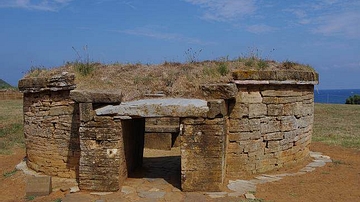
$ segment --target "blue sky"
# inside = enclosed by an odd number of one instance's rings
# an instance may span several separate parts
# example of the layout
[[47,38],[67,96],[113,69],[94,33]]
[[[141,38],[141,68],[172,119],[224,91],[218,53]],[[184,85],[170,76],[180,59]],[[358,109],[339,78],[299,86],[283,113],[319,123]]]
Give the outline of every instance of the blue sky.
[[[186,51],[191,48],[198,60],[215,59],[223,57],[235,58],[257,52],[262,58],[280,61],[289,60],[309,64],[320,73],[320,82],[319,89],[349,89],[360,88],[360,0],[290,0],[286,1],[272,0],[115,0],[0,0],[0,77],[13,85],[33,66],[55,67],[79,58],[73,48],[83,55],[88,54],[91,60],[106,63],[120,62],[125,63],[161,63],[165,61],[186,61],[187,57]],[[82,50],[87,45],[87,51]]]

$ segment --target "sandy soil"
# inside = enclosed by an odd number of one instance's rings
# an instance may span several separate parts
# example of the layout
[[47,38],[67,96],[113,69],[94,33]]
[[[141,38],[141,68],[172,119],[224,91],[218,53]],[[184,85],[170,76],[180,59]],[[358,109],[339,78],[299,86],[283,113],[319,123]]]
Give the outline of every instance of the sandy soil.
[[[256,198],[279,202],[284,201],[300,201],[304,202],[323,201],[360,201],[360,150],[350,149],[339,147],[326,145],[321,143],[312,143],[311,151],[317,151],[329,156],[333,159],[333,163],[327,163],[324,167],[318,168],[314,171],[303,175],[288,177],[276,182],[259,185],[255,194]],[[25,155],[24,149],[15,149],[13,155],[0,155],[0,186],[0,201],[7,202],[15,202],[28,201],[25,197],[25,186],[26,176],[21,172],[15,172],[13,175],[5,177],[3,173],[11,173],[17,164],[22,160]],[[31,201],[37,202],[46,201],[54,201],[65,196],[66,192],[57,191],[46,197],[38,197]]]

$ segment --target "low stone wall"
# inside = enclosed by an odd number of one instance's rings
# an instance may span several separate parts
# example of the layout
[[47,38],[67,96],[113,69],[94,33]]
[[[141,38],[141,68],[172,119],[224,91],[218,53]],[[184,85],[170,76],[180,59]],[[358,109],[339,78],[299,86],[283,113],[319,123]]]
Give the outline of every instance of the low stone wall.
[[58,77],[39,79],[24,79],[20,80],[19,85],[20,90],[24,92],[24,101],[23,105],[24,117],[24,130],[26,149],[28,167],[38,172],[44,173],[48,175],[70,178],[74,178],[78,177],[79,161],[80,156],[79,119],[78,104],[73,101],[69,96],[71,90],[75,88],[74,81],[74,75],[63,75],[62,77]]
[[0,100],[16,100],[21,99],[23,98],[23,94],[21,92],[13,90],[0,90]]

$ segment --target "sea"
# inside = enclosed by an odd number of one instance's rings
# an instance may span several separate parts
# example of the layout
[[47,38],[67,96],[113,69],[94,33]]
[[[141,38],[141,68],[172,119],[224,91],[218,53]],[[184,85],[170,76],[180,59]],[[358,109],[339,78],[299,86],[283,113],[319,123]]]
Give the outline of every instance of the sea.
[[339,104],[345,104],[346,100],[349,96],[356,95],[354,94],[360,95],[360,89],[346,89],[326,90],[318,90],[315,86],[314,93],[314,99],[315,103],[320,103]]

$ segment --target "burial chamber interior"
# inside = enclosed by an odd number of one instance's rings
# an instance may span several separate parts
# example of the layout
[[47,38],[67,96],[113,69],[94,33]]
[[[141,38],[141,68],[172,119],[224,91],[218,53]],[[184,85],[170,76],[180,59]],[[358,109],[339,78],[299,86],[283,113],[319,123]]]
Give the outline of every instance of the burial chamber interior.
[[135,168],[142,163],[143,155],[145,122],[145,118],[179,117],[180,125],[181,187],[183,191],[220,191],[227,179],[240,179],[249,174],[266,172],[285,166],[290,166],[308,158],[313,124],[313,88],[318,82],[317,73],[295,71],[293,77],[282,78],[282,73],[275,74],[234,72],[232,82],[205,84],[199,87],[203,93],[201,97],[193,99],[163,97],[156,99],[145,99],[126,102],[122,101],[122,94],[116,93],[76,89],[75,76],[69,73],[46,77],[25,78],[19,81],[19,88],[24,94],[24,129],[28,167],[36,171],[55,176],[78,179],[80,188],[84,190],[115,191],[119,189],[124,181]]

